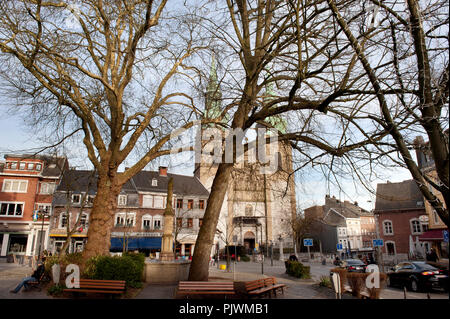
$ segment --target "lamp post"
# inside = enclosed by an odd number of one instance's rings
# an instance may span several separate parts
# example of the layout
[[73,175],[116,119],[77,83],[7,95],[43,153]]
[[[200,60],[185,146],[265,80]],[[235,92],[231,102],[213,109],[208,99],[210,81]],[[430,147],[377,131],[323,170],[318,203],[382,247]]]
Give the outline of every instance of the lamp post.
[[49,216],[46,211],[38,210],[38,217],[39,215],[42,219],[41,230],[41,235],[39,249],[38,258],[41,259],[41,252],[43,244],[43,237],[44,239],[43,232],[45,218]]

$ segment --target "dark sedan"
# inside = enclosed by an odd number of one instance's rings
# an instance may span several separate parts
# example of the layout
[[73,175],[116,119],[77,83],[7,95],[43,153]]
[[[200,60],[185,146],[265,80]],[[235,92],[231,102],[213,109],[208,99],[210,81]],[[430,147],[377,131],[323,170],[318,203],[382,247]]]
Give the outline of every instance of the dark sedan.
[[388,272],[387,282],[388,286],[405,287],[415,292],[419,291],[430,290],[434,288],[441,288],[446,289],[444,282],[448,282],[448,276],[439,271],[440,270],[424,262],[402,262],[397,265]]
[[364,273],[366,269],[367,265],[365,263],[358,259],[348,259],[344,261],[344,266],[347,270],[349,272],[357,272]]

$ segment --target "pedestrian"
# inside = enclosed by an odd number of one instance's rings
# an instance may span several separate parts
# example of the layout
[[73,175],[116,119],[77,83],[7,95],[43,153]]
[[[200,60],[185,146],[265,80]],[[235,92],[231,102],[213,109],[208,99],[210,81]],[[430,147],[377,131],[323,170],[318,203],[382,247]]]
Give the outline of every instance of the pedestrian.
[[42,257],[42,261],[39,261],[38,264],[37,268],[30,277],[26,277],[22,279],[22,281],[18,284],[16,288],[10,291],[10,293],[18,293],[24,285],[27,290],[28,288],[28,282],[39,281],[41,277],[45,270],[45,266],[44,265],[46,257]]
[[298,259],[296,255],[295,254],[291,254],[293,255],[290,255],[289,260],[292,261],[298,261]]
[[435,248],[431,248],[431,250],[429,254],[427,254],[427,261],[436,262],[440,259],[439,258],[435,250],[433,249]]

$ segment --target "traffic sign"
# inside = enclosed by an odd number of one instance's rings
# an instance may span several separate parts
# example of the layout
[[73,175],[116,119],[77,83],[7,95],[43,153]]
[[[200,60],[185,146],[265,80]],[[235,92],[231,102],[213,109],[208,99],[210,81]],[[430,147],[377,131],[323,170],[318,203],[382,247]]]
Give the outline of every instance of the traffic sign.
[[313,239],[305,239],[303,240],[304,246],[313,246]]
[[449,241],[449,234],[448,230],[443,230],[443,236],[444,242],[448,243]]
[[379,246],[380,247],[384,246],[383,239],[373,239],[373,246],[375,247]]
[[343,250],[343,245],[341,244],[337,244],[337,248],[338,252],[339,250]]

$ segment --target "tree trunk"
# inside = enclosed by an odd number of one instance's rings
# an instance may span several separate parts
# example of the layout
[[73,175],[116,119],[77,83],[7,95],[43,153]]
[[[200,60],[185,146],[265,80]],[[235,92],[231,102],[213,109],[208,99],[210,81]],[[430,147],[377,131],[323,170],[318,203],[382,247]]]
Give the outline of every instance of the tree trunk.
[[210,195],[208,199],[208,204],[206,208],[202,225],[199,232],[191,265],[189,275],[189,280],[194,281],[207,281],[209,276],[209,261],[211,249],[213,244],[217,226],[223,202],[228,186],[233,166],[233,164],[227,163],[220,163],[216,175],[213,182]]
[[99,255],[108,255],[110,247],[110,236],[113,225],[113,218],[117,204],[117,197],[120,192],[121,187],[109,179],[107,178],[98,178],[97,192],[90,215],[88,233],[87,232],[88,239],[85,247],[83,251],[83,260],[86,261],[90,258]]

